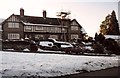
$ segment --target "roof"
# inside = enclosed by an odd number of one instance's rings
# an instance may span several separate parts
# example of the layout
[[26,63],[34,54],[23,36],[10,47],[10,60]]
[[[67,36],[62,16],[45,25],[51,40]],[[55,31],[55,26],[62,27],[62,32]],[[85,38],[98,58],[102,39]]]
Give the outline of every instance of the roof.
[[[21,17],[20,15],[14,15],[16,16],[23,22],[29,24],[27,23],[32,24],[43,24],[56,25],[60,25],[61,23],[61,19],[59,18],[53,18],[45,17],[47,18],[42,17],[32,16],[25,16]],[[62,21],[69,21],[70,23],[70,19],[65,19]]]

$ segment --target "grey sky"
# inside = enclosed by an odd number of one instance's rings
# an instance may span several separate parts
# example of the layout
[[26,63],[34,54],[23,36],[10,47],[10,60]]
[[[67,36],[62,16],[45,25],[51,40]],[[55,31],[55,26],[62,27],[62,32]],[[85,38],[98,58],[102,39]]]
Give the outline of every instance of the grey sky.
[[118,7],[118,16],[119,28],[120,30],[120,2],[119,0]]
[[[100,1],[96,0],[1,0],[0,3],[0,8],[1,12],[0,14],[0,18],[4,18],[5,19],[10,16],[10,15],[14,13],[15,14],[19,14],[19,10],[20,8],[24,8],[25,12],[25,15],[38,16],[42,16],[42,11],[45,10],[47,11],[47,16],[50,17],[56,17],[56,12],[65,11],[70,11],[71,13],[69,17],[73,19],[75,19],[81,24],[88,34],[88,35],[93,36],[94,36],[95,31],[96,32],[98,32],[99,28],[99,27],[101,23],[105,18],[108,14],[110,14],[114,9],[116,13],[117,16],[118,14],[118,1],[120,0],[98,0]],[[118,19],[118,16],[117,17]]]

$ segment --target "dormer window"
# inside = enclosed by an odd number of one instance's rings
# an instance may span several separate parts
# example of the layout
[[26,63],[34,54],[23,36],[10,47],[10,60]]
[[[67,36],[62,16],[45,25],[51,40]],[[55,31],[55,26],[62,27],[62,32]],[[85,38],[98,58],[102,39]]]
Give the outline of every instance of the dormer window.
[[8,28],[19,28],[19,23],[12,22],[8,22]]

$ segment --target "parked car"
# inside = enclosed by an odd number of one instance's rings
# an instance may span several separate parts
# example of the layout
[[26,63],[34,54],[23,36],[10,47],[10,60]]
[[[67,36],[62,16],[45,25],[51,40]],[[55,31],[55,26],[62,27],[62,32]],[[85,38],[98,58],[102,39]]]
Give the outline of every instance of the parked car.
[[67,42],[62,42],[58,41],[60,42],[56,42],[53,44],[59,48],[59,50],[64,51],[66,50],[64,49],[71,48],[73,47],[73,45]]
[[48,50],[58,50],[56,51],[60,50],[58,51],[63,51],[67,48],[73,47],[73,45],[67,42],[57,41],[54,39],[50,39],[49,37],[49,39],[45,41],[41,41],[39,42],[39,46],[41,49]]
[[44,50],[52,50],[53,44],[53,42],[47,41],[40,41],[39,43],[39,47]]

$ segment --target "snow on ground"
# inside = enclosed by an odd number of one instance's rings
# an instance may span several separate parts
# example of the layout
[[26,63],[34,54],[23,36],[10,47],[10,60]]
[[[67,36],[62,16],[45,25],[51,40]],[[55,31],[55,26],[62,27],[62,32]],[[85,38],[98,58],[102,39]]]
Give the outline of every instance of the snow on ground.
[[0,74],[2,74],[2,76],[32,76],[30,75],[39,76],[58,76],[72,74],[79,73],[83,71],[90,71],[99,70],[107,68],[114,67],[118,66],[118,61],[120,61],[118,58],[119,56],[101,56],[90,56],[74,55],[56,54],[50,54],[30,53],[26,53],[10,52],[6,52],[0,51],[0,55],[2,56],[2,61],[0,63]]

